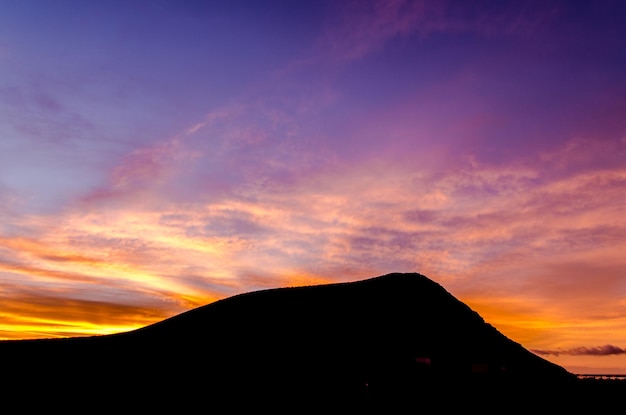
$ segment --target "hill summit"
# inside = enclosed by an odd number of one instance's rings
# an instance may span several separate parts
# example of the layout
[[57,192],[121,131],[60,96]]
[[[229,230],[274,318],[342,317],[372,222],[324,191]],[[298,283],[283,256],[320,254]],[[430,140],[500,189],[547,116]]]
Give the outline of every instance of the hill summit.
[[[11,341],[0,342],[0,354],[6,361],[3,379],[8,380],[5,391],[21,388],[55,397],[69,394],[100,402],[159,408],[166,403],[189,407],[227,405],[232,409],[242,405],[268,408],[289,404],[301,409],[313,405],[342,405],[350,409],[386,407],[392,404],[407,407],[436,402],[441,407],[456,404],[461,395],[466,405],[477,400],[483,407],[497,398],[539,395],[575,384],[575,376],[525,349],[505,336],[435,282],[420,274],[395,273],[360,281],[301,287],[276,288],[236,295],[181,314],[135,331],[112,335],[82,338]],[[458,398],[450,400],[440,399],[444,393]]]

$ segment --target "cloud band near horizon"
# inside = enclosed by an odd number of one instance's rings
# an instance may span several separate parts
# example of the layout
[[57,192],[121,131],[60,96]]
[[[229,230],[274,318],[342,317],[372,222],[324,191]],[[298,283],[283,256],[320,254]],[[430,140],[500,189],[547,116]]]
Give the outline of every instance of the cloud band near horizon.
[[567,349],[543,350],[532,349],[533,352],[542,355],[549,356],[553,355],[555,356],[564,355],[579,356],[583,355],[594,356],[600,356],[617,355],[626,354],[626,349],[616,346],[607,344],[602,346],[588,347],[584,347],[584,346]]

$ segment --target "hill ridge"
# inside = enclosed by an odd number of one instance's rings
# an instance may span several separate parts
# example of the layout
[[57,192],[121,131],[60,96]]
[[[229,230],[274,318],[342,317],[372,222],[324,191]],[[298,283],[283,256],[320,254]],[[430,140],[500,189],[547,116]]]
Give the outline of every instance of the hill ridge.
[[[570,385],[575,377],[564,369],[532,353],[502,334],[468,306],[457,299],[440,284],[419,273],[391,273],[368,279],[307,286],[273,288],[243,293],[208,304],[134,331],[90,338],[73,338],[50,342],[0,342],[0,355],[12,355],[12,360],[4,374],[16,381],[40,391],[61,393],[61,386],[54,383],[53,378],[61,372],[71,379],[64,386],[96,399],[100,391],[117,391],[132,402],[152,406],[131,393],[138,387],[168,401],[186,400],[197,405],[209,398],[215,402],[234,402],[241,396],[273,406],[286,401],[327,403],[336,402],[358,406],[402,402],[413,405],[416,398],[431,400],[444,390],[471,397],[485,389],[510,397],[522,392],[540,394],[556,385]],[[203,374],[197,382],[192,380],[194,374]],[[109,378],[117,379],[113,387]]]

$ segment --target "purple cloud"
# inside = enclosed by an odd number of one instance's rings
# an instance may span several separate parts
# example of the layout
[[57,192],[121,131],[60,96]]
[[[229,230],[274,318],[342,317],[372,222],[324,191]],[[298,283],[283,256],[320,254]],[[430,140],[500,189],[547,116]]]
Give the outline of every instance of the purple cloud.
[[616,346],[608,344],[602,346],[588,347],[584,346],[566,349],[544,350],[532,349],[533,352],[540,355],[551,356],[569,355],[574,356],[600,356],[617,355],[626,354],[626,349]]

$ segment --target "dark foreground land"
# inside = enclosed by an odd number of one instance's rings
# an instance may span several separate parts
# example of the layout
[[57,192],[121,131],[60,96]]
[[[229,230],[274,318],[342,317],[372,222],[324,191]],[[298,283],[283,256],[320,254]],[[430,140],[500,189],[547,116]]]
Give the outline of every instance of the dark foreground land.
[[478,412],[489,413],[564,411],[577,413],[621,408],[626,392],[626,380],[581,380],[564,369],[537,356],[507,338],[437,284],[420,274],[392,274],[359,282],[261,291],[236,296],[199,308],[136,331],[116,335],[67,339],[0,342],[2,404],[6,408],[16,405],[20,408],[70,412],[104,410],[124,412],[165,410],[224,413],[253,410],[276,410],[292,413],[320,412],[329,413],[413,413]]

